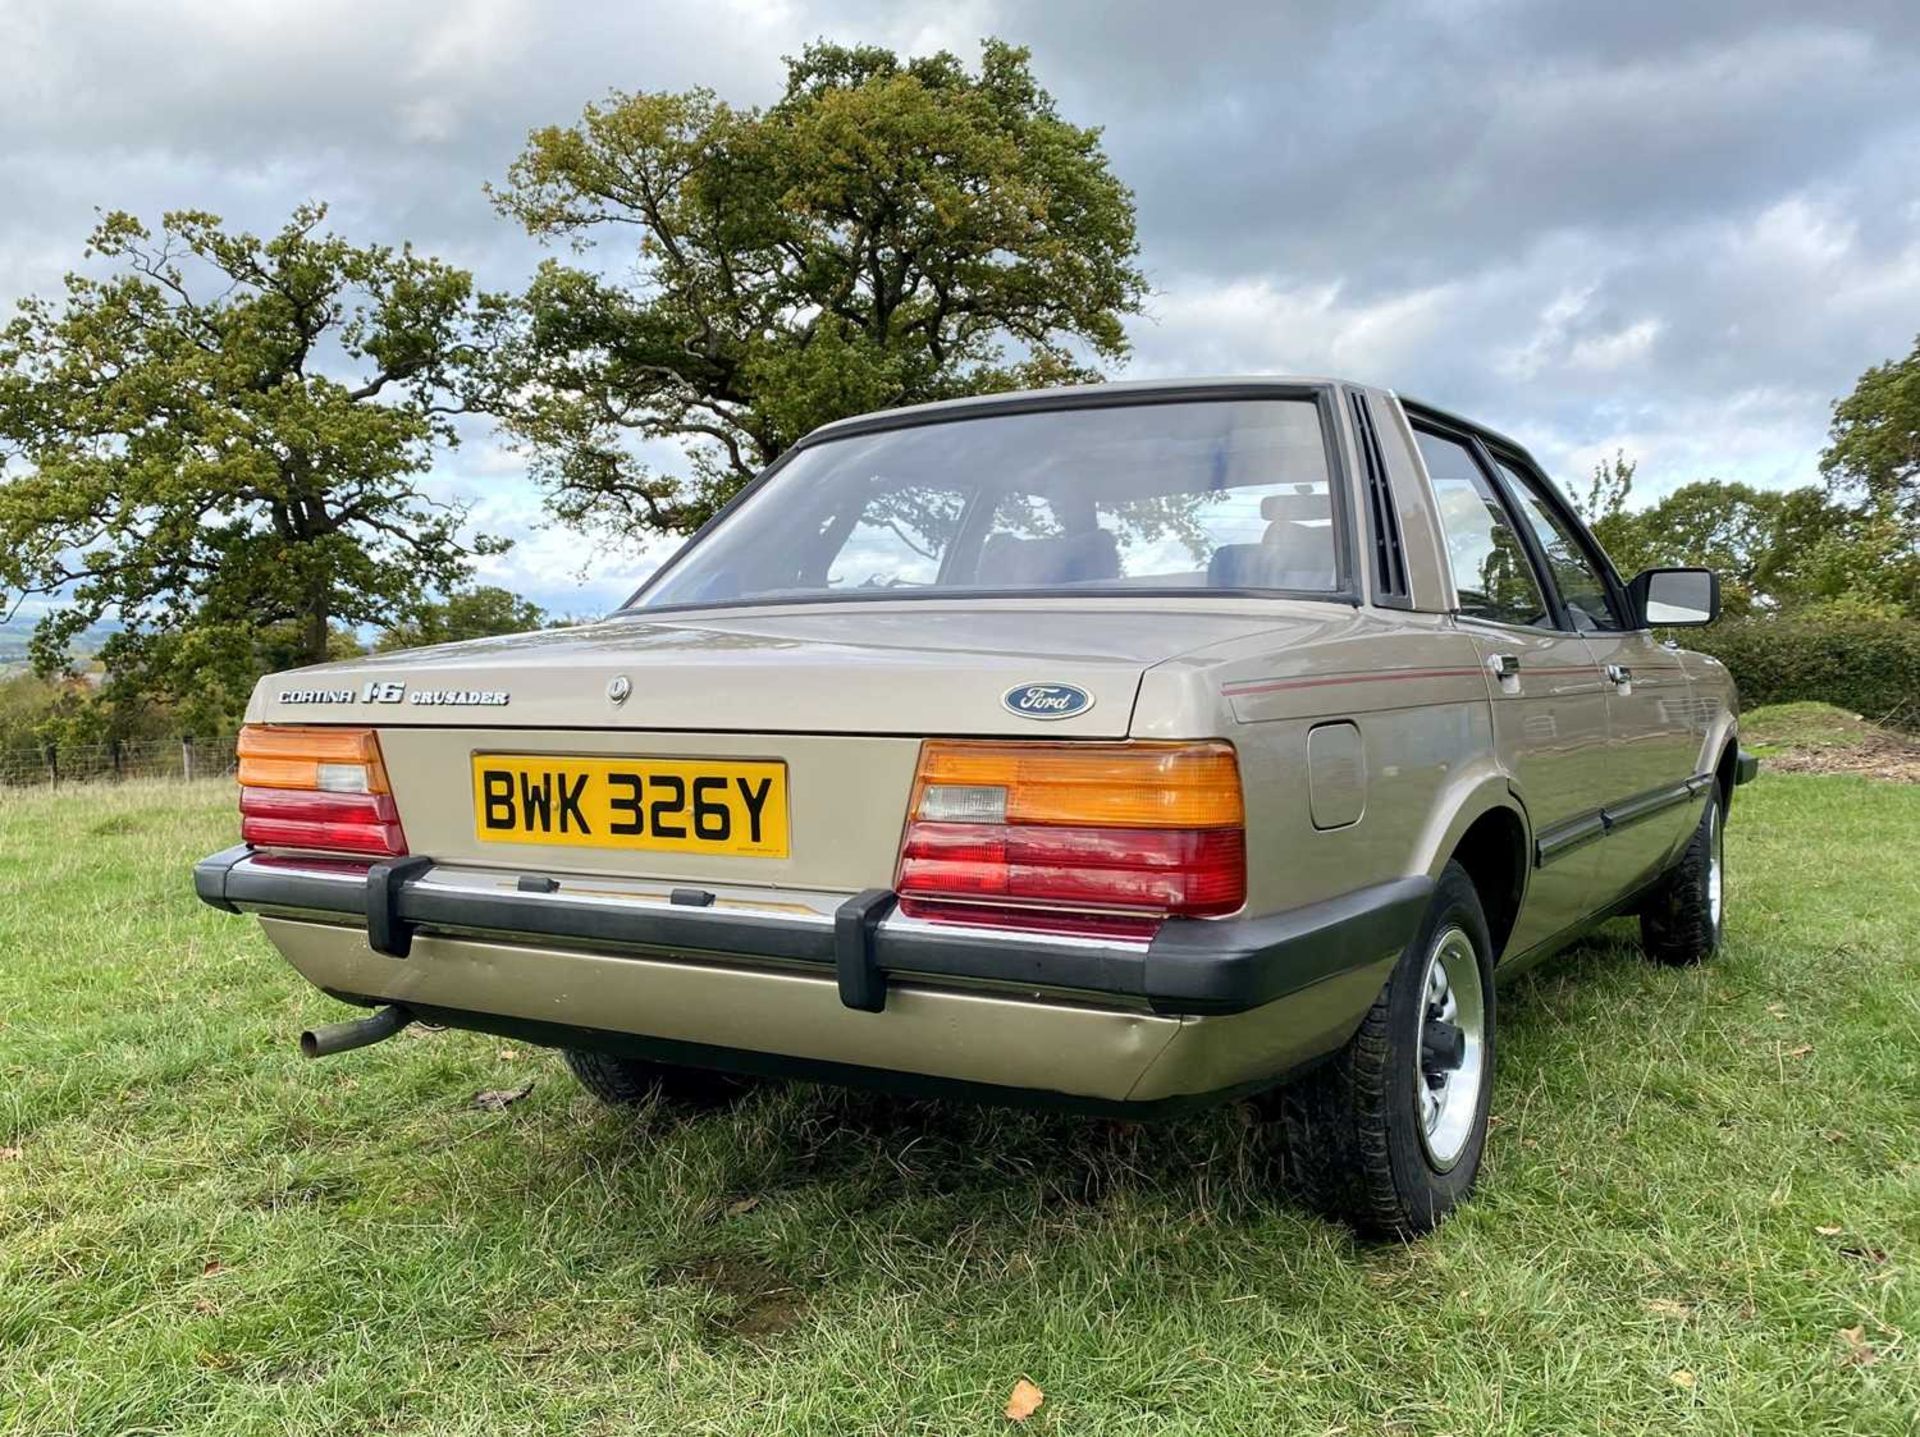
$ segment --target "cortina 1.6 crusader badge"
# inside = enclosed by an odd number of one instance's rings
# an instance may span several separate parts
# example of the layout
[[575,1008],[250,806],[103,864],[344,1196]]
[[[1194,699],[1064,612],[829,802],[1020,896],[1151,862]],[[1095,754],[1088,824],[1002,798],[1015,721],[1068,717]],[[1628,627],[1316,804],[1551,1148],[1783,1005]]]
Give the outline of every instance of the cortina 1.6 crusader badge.
[[1006,691],[1002,698],[1002,705],[1011,712],[1022,717],[1041,720],[1055,720],[1069,718],[1085,712],[1094,705],[1094,696],[1076,685],[1056,683],[1032,683],[1018,685]]
[[424,706],[500,707],[510,704],[509,691],[457,689],[430,689],[410,688],[404,679],[366,681],[357,689],[280,689],[277,694],[277,702],[288,705],[343,704],[406,704]]
[[632,686],[628,676],[618,675],[610,679],[606,687],[606,696],[611,703],[618,705],[624,702],[630,695]]

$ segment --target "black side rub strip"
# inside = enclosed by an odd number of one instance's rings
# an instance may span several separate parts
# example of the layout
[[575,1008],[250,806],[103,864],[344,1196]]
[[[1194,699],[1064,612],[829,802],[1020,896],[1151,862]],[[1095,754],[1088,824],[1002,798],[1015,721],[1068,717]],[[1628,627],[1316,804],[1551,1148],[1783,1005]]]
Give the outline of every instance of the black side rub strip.
[[[908,974],[975,979],[1008,986],[1070,990],[1146,1002],[1155,1013],[1174,1015],[1242,1012],[1390,955],[1408,943],[1432,895],[1431,879],[1410,876],[1289,911],[1248,919],[1170,919],[1146,947],[925,925],[897,926],[885,921],[895,901],[890,889],[867,890],[843,903],[831,925],[708,906],[570,903],[563,894],[454,890],[419,882],[417,872],[385,879],[387,933],[439,930],[482,933],[515,939],[568,940],[619,950],[732,958],[751,957],[812,964],[834,974],[847,1007],[881,1012],[888,977]],[[365,922],[364,889],[327,872],[255,863],[243,845],[205,858],[195,868],[196,891],[204,901],[228,911],[262,909]]]
[[[1698,773],[1679,783],[1639,793],[1540,831],[1535,840],[1535,867],[1542,866],[1591,841],[1696,798],[1714,783],[1715,775],[1710,772]],[[1735,783],[1745,783],[1757,769],[1758,759],[1743,752],[1736,761]],[[1754,766],[1746,778],[1741,777],[1743,763]]]
[[1535,867],[1544,866],[1589,842],[1603,837],[1607,830],[1602,812],[1593,812],[1542,830],[1536,835],[1535,850]]

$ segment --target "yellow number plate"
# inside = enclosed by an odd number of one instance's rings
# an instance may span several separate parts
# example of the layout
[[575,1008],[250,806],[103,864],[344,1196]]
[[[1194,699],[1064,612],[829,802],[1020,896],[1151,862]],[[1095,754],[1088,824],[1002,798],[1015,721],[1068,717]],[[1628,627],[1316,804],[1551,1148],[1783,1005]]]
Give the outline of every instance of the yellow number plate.
[[786,766],[778,762],[645,758],[601,759],[478,754],[472,757],[472,789],[477,837],[482,841],[549,844],[779,858],[789,855]]

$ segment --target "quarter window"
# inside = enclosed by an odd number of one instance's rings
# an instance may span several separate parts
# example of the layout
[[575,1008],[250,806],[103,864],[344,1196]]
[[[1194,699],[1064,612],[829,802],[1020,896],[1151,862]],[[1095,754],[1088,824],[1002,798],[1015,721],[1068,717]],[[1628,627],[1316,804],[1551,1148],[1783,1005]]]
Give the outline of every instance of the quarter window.
[[1418,445],[1429,473],[1446,544],[1461,614],[1465,616],[1516,625],[1552,627],[1552,620],[1525,551],[1497,491],[1470,451],[1459,442],[1426,431],[1415,431]]
[[1535,534],[1574,628],[1583,632],[1620,630],[1625,627],[1607,584],[1574,532],[1547,499],[1535,477],[1502,461],[1496,461],[1518,503],[1522,515]]

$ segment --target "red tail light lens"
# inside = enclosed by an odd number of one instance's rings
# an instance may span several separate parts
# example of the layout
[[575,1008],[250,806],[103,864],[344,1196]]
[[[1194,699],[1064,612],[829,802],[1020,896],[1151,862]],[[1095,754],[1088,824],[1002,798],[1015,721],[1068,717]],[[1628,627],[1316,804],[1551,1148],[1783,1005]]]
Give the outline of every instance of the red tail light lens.
[[1235,754],[1226,744],[1044,744],[929,743],[924,747],[895,887],[908,916],[1045,931],[1147,935],[1167,916],[1212,917],[1239,909],[1245,898],[1244,814]]
[[378,858],[406,855],[408,849],[388,784],[376,734],[370,729],[251,726],[242,729],[238,746],[243,841],[260,848],[300,850]]
[[916,823],[910,828],[902,859],[900,891],[1134,908],[1199,916],[1231,912],[1243,902],[1244,842],[1242,830],[1128,830]]

